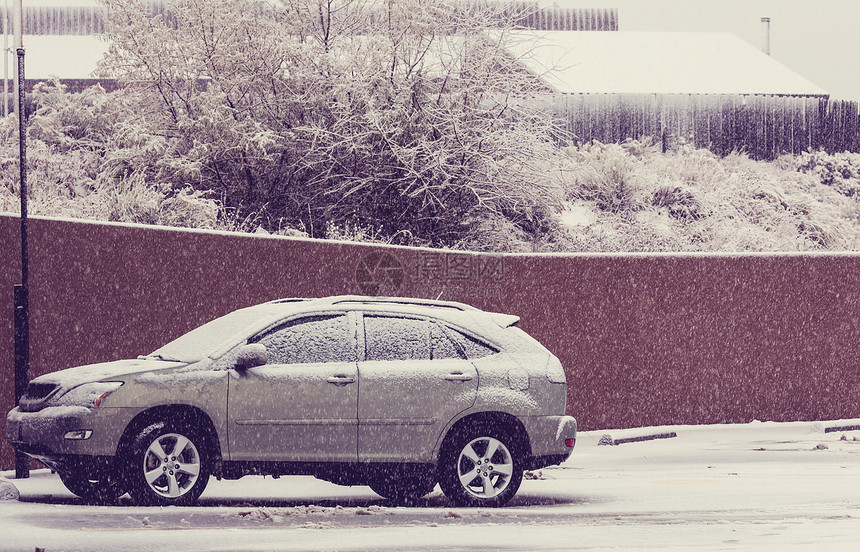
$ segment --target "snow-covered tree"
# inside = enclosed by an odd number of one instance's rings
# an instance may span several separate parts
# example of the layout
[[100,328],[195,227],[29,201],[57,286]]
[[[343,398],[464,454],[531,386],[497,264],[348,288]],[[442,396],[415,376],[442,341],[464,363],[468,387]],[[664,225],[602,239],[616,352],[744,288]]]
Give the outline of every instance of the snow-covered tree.
[[148,159],[135,158],[138,172],[145,163],[147,178],[213,191],[242,216],[255,215],[271,228],[296,225],[315,235],[323,235],[328,223],[374,228],[389,240],[451,245],[469,237],[485,220],[499,219],[529,229],[550,210],[556,199],[547,170],[556,151],[550,114],[540,103],[540,81],[521,70],[506,45],[512,25],[500,8],[442,0],[283,0],[275,3],[250,0],[168,0],[162,12],[136,0],[103,0],[111,14],[111,48],[101,71],[121,80],[123,102],[134,107],[124,124],[162,146]]

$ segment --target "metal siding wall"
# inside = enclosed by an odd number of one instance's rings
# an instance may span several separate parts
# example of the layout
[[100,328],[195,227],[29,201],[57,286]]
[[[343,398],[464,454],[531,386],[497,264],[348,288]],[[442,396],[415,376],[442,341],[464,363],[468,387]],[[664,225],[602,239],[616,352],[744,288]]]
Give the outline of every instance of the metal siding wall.
[[[106,10],[100,6],[30,6],[24,5],[24,35],[89,35],[106,33]],[[524,14],[519,23],[525,27],[541,30],[591,30],[618,31],[618,9],[578,9],[553,7],[549,8],[539,8],[536,2],[512,2],[506,12]],[[165,7],[163,2],[155,0],[148,3],[154,13],[165,13]],[[0,15],[4,11],[0,5]],[[10,6],[10,22],[12,10]]]
[[830,153],[845,151],[860,152],[860,111],[856,102],[836,101],[818,97],[662,94],[580,94],[557,96],[554,112],[561,125],[579,142],[598,140],[609,143],[651,137],[673,149],[683,141],[724,155],[736,150],[745,152],[755,159],[772,160],[785,153],[799,154],[810,149],[822,149]]

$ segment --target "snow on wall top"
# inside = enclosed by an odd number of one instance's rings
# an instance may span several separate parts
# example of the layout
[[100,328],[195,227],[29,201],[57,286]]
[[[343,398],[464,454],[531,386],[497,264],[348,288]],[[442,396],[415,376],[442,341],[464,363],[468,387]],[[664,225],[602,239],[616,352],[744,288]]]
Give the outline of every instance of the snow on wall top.
[[703,94],[819,96],[828,95],[826,91],[736,36],[728,33],[676,32],[570,32],[560,31],[542,32],[520,31],[511,50],[532,71],[558,92],[566,94]]

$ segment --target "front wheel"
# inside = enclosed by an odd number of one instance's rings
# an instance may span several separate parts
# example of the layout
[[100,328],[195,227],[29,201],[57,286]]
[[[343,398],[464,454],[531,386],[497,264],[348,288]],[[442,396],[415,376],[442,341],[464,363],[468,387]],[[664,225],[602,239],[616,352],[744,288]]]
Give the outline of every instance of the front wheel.
[[419,476],[393,476],[376,478],[370,481],[369,485],[374,492],[384,497],[399,503],[410,503],[432,492],[435,487],[436,483],[431,477]]
[[497,507],[505,504],[515,495],[521,483],[523,471],[521,459],[513,441],[506,432],[486,427],[481,424],[453,436],[440,457],[439,472],[440,485],[446,496],[458,505],[469,506]]
[[114,503],[125,491],[114,471],[108,468],[99,469],[95,468],[75,467],[75,468],[59,470],[58,474],[64,485],[74,494],[88,501],[93,501],[99,503]]
[[164,505],[187,505],[193,503],[200,495],[206,487],[211,470],[210,463],[203,436],[195,429],[187,425],[161,422],[146,427],[134,440],[126,462],[129,472],[129,493],[138,503]]

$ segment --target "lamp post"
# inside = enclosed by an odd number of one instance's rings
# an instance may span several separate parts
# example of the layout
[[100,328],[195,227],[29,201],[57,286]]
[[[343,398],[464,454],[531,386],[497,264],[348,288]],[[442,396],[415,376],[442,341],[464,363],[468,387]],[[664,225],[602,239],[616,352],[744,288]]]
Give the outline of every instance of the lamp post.
[[4,39],[3,50],[4,76],[3,87],[3,117],[8,116],[8,104],[9,100],[8,93],[8,78],[9,68],[8,57],[9,53],[8,34],[8,26],[9,22],[8,13],[8,0],[4,0],[3,18],[2,22]]
[[[25,392],[29,381],[29,311],[27,197],[26,124],[24,74],[23,19],[22,0],[15,0],[16,12],[14,16],[15,42],[18,65],[16,84],[17,100],[17,111],[19,126],[19,159],[20,179],[21,263],[22,275],[21,284],[15,286],[14,294],[15,306],[14,320],[15,324],[15,382],[14,389],[16,406]],[[21,452],[16,451],[16,478],[29,478],[29,458]]]

